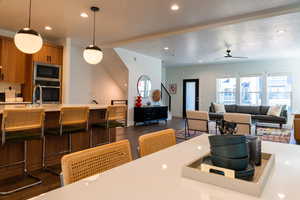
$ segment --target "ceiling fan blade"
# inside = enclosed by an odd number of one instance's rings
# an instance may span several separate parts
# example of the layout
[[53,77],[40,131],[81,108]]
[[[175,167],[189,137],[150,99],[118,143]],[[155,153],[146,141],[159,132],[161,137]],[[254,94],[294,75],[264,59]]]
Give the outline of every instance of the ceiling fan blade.
[[233,56],[230,58],[243,59],[248,59],[248,57],[241,57],[237,56]]

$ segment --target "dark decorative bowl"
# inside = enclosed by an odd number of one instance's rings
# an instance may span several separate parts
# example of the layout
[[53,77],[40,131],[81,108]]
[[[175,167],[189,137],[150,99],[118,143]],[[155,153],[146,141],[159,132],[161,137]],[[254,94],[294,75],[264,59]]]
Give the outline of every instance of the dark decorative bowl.
[[235,170],[239,171],[244,170],[246,169],[249,163],[249,158],[248,156],[243,158],[235,159],[233,159],[222,157],[212,155],[211,158],[211,162],[212,160],[213,165],[224,168],[229,169]]
[[248,152],[248,144],[246,143],[239,143],[241,144],[237,144],[224,146],[211,147],[211,154],[215,156],[228,158],[235,159],[241,158],[248,157],[249,153]]
[[233,145],[242,143],[246,143],[246,137],[242,135],[215,135],[213,136],[209,136],[209,142],[211,147],[216,147],[220,146]]
[[255,168],[253,164],[249,164],[245,170],[240,171],[236,171],[235,174],[235,178],[241,179],[245,180],[250,181],[252,180],[255,173]]

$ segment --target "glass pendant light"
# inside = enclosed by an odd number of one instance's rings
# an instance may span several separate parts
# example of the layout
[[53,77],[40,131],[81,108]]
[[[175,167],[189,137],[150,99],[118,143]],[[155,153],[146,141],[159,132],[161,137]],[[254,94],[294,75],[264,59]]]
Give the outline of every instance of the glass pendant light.
[[97,64],[101,62],[103,58],[103,53],[101,49],[95,45],[95,23],[96,19],[95,16],[97,11],[98,13],[99,9],[98,7],[91,7],[91,9],[94,13],[94,17],[93,32],[93,44],[86,47],[83,53],[83,56],[86,62],[93,65]]
[[17,32],[14,37],[14,42],[17,48],[24,53],[29,54],[33,54],[37,52],[41,49],[43,45],[43,41],[39,33],[36,31],[30,28],[31,24],[31,0],[30,0],[29,5],[29,18],[28,27],[22,29]]

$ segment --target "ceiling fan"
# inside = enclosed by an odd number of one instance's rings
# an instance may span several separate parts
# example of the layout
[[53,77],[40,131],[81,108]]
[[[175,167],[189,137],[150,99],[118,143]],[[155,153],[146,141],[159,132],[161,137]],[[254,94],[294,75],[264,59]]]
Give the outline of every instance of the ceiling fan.
[[234,56],[232,56],[231,51],[230,49],[227,49],[225,54],[224,57],[227,58],[242,59],[247,59],[248,57]]

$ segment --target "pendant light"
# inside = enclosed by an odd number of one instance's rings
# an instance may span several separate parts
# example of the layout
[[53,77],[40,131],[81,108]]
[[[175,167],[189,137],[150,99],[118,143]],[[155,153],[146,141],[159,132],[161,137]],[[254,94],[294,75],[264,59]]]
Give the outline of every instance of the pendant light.
[[99,10],[99,8],[97,7],[91,7],[91,9],[94,13],[93,31],[93,44],[86,47],[83,53],[83,56],[86,62],[93,65],[97,64],[101,62],[103,58],[103,53],[101,49],[95,45],[95,25],[96,17],[95,19],[96,14]]
[[43,42],[43,41],[39,33],[36,31],[30,28],[31,26],[31,0],[29,0],[29,18],[28,27],[22,29],[17,32],[14,37],[14,42],[17,48],[21,51],[27,54],[33,54],[37,52],[42,48]]

